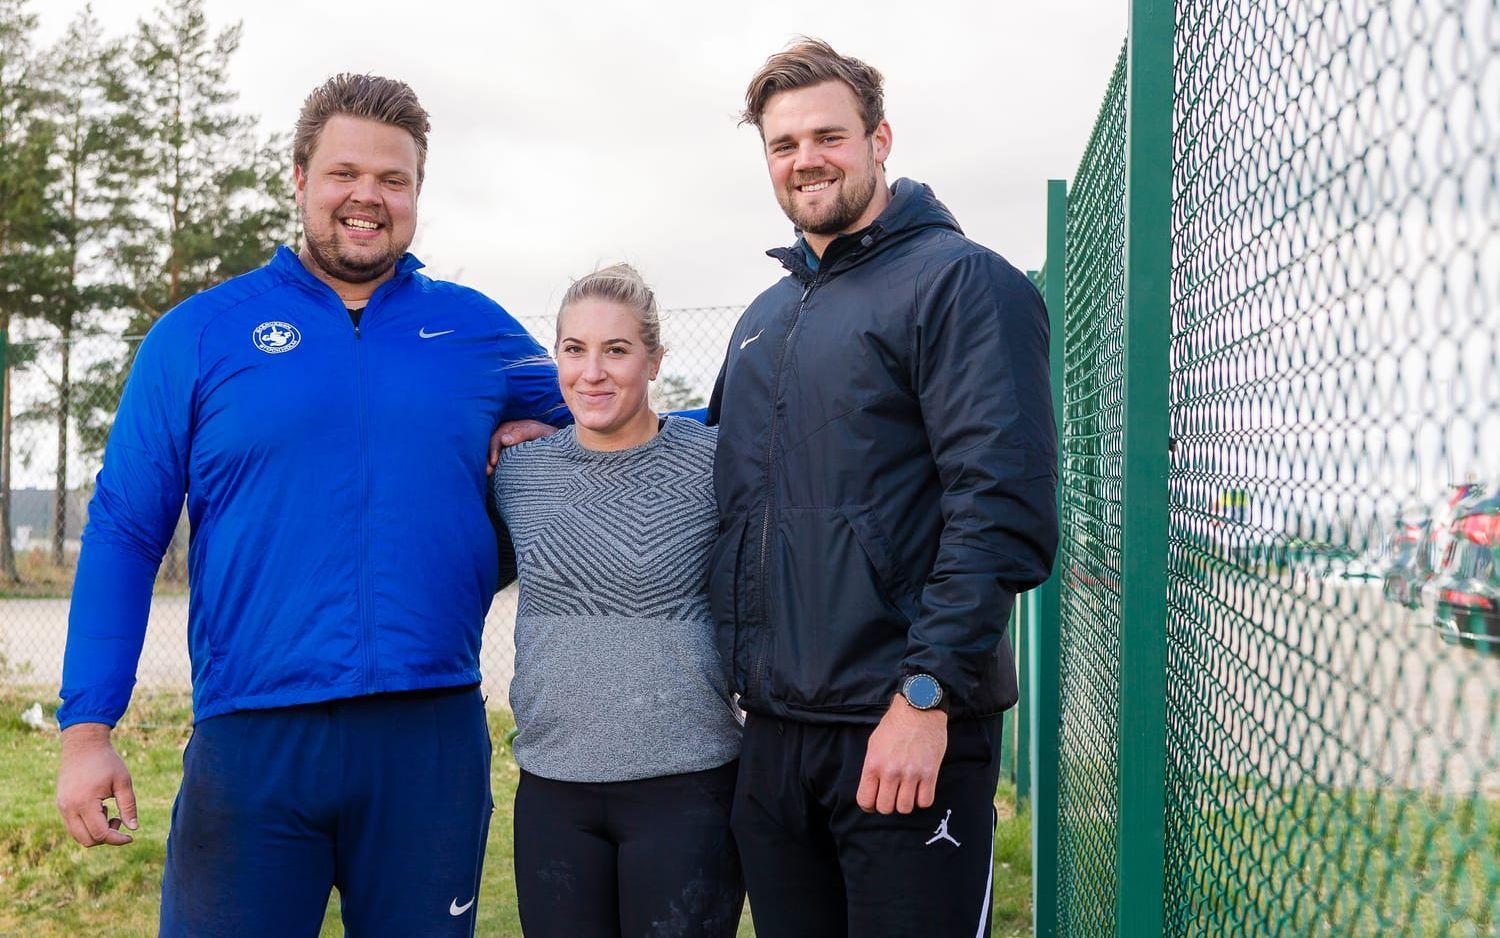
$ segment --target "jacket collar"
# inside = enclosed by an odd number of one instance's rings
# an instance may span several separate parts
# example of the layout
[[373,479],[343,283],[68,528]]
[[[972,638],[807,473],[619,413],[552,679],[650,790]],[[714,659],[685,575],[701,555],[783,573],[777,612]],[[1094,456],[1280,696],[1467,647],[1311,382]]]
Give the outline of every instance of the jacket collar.
[[804,239],[799,230],[797,242],[793,246],[774,248],[765,253],[777,260],[801,282],[810,283],[820,275],[824,278],[856,265],[889,245],[927,228],[946,228],[962,234],[955,217],[936,197],[929,186],[901,177],[891,187],[891,201],[871,225],[857,231],[840,235],[831,242],[821,257],[819,271],[813,272],[804,255]]
[[[297,252],[284,245],[279,245],[268,266],[273,272],[287,280],[315,289],[332,290],[329,286],[306,269]],[[380,288],[392,288],[426,265],[409,252],[403,254],[396,262],[393,276]]]

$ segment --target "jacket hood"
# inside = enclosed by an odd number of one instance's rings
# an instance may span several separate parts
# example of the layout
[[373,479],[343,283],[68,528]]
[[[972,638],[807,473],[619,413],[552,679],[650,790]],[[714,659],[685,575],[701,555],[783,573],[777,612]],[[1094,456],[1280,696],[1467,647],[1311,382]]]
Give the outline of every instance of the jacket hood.
[[[872,224],[861,230],[836,237],[824,252],[820,270],[849,266],[878,253],[884,248],[928,228],[945,228],[962,235],[962,230],[951,212],[937,199],[930,186],[907,178],[899,178],[890,187],[891,199],[887,206]],[[804,241],[799,230],[797,243],[792,246],[772,249],[766,252],[804,282],[812,280],[815,274],[807,263],[802,246]]]

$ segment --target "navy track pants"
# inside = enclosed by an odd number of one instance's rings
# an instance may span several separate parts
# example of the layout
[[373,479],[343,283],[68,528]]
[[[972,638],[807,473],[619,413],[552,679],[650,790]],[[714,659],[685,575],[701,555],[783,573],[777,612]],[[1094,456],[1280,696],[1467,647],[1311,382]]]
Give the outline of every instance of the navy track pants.
[[347,936],[473,936],[483,854],[493,803],[489,786],[490,745],[482,697],[477,686],[343,699],[321,704],[228,713],[198,722],[184,755],[184,779],[172,812],[162,893],[160,935],[293,938],[318,935],[332,887],[338,888]]

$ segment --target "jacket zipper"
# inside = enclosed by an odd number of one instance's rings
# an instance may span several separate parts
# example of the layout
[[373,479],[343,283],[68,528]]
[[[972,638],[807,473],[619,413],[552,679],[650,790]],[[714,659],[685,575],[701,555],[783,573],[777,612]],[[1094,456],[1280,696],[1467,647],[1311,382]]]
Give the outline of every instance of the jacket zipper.
[[[370,621],[368,587],[368,574],[370,490],[368,460],[368,433],[365,392],[365,367],[361,325],[354,324],[356,367],[356,383],[358,455],[361,501],[359,516],[359,542],[357,583],[358,589],[357,605],[359,610],[365,693],[373,692],[375,676],[374,668],[373,631]],[[362,322],[368,317],[371,305],[368,301],[361,315]]]
[[394,289],[404,277],[397,276],[379,285],[367,300],[358,322],[354,321],[344,300],[327,285],[318,284],[332,300],[339,316],[349,320],[354,332],[356,374],[355,379],[357,446],[357,457],[359,468],[360,502],[358,533],[356,601],[360,626],[364,692],[373,693],[375,682],[375,659],[370,609],[373,604],[369,572],[369,530],[370,486],[368,428],[365,371],[365,346],[362,340],[362,324],[367,324],[377,298]]
[[[800,299],[778,357],[772,388],[771,403],[771,416],[766,467],[766,503],[763,516],[760,561],[760,574],[762,583],[761,610],[762,628],[770,635],[768,558],[769,528],[774,487],[773,470],[777,423],[777,411],[780,400],[780,383],[786,357],[795,337],[806,304],[811,294],[820,283],[820,277],[815,276],[813,281],[806,286]],[[757,658],[755,672],[755,689],[762,689],[767,654],[763,653]]]

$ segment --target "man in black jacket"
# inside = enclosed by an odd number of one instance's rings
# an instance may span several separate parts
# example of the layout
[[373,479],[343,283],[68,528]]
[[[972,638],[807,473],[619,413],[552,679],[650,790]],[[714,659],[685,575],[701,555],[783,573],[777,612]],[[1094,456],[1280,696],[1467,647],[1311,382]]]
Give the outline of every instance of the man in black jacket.
[[734,332],[708,415],[721,426],[714,479],[722,522],[710,563],[710,587],[723,657],[748,716],[733,818],[758,933],[775,936],[988,934],[1001,715],[1017,698],[1015,664],[1004,633],[1015,596],[1048,576],[1056,544],[1056,443],[1049,391],[1047,318],[1039,295],[1027,279],[999,256],[967,238],[928,187],[902,178],[888,187],[884,167],[892,142],[877,71],[817,41],[803,41],[770,58],[749,86],[744,120],[760,129],[775,196],[801,236],[793,247],[770,251],[790,272],[749,306]]

